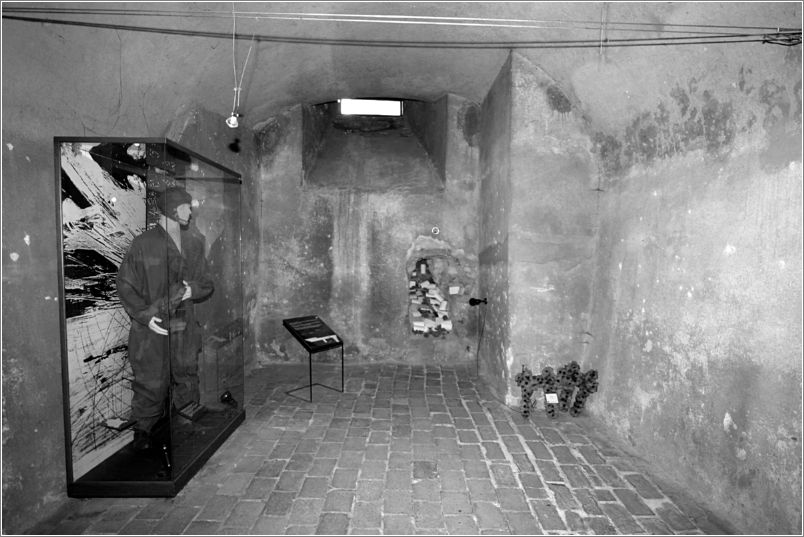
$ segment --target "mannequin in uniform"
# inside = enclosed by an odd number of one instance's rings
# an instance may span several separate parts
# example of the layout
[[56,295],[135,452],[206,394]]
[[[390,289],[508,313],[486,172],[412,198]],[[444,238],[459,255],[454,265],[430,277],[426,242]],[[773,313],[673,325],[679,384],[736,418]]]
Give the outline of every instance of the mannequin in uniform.
[[122,262],[117,275],[117,289],[122,305],[131,318],[128,349],[133,375],[132,418],[135,422],[134,449],[141,450],[149,448],[151,430],[165,412],[167,396],[172,396],[171,406],[178,409],[199,401],[198,354],[201,349],[202,329],[196,320],[194,302],[207,298],[213,292],[214,286],[208,275],[203,235],[188,228],[192,213],[192,197],[182,187],[169,187],[158,199],[157,205],[161,214],[158,224],[135,238]]

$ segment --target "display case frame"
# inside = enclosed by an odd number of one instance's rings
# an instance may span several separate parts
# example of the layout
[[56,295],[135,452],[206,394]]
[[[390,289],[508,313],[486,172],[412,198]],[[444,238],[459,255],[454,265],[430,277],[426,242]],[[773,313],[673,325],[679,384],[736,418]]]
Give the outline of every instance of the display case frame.
[[[164,137],[54,137],[56,189],[56,212],[60,226],[58,264],[67,495],[73,497],[174,497],[245,419],[244,398],[242,273],[240,247],[241,174]],[[114,280],[125,252],[136,235],[156,226],[155,197],[168,186],[179,186],[192,195],[195,221],[181,230],[199,238],[207,271],[216,285],[210,296],[196,301],[193,338],[201,343],[186,352],[197,360],[197,401],[204,411],[188,419],[177,413],[172,387],[164,401],[165,413],[151,429],[149,448],[135,451],[132,439],[136,422],[131,417],[133,374],[128,359],[128,329],[133,321],[116,297]],[[171,342],[168,367],[173,367],[174,347],[179,339],[171,329],[165,340]],[[176,371],[170,370],[171,383]]]

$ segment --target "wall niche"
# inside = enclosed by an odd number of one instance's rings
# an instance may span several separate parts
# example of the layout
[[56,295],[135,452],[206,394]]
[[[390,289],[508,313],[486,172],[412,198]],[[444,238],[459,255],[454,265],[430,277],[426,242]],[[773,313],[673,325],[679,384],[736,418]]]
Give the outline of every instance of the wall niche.
[[446,242],[428,237],[420,236],[414,243],[407,254],[406,269],[408,292],[408,322],[411,332],[417,336],[443,338],[452,334],[465,335],[465,326],[468,310],[468,293],[475,285],[475,275],[466,260],[462,250],[454,251]]

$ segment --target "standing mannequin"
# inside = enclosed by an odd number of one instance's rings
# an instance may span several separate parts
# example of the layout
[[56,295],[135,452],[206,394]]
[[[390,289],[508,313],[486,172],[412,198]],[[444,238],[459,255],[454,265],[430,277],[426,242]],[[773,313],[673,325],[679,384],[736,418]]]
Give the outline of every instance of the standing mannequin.
[[150,448],[150,434],[153,427],[163,414],[172,383],[172,406],[178,409],[189,403],[198,403],[199,397],[197,358],[201,348],[202,330],[195,317],[194,302],[204,299],[213,292],[214,286],[208,275],[203,235],[189,230],[188,225],[192,216],[192,197],[183,188],[169,187],[158,199],[157,205],[161,215],[158,224],[135,238],[122,262],[117,275],[118,294],[124,308],[132,319],[129,337],[129,358],[133,372],[132,420],[136,420],[134,448],[140,450]]

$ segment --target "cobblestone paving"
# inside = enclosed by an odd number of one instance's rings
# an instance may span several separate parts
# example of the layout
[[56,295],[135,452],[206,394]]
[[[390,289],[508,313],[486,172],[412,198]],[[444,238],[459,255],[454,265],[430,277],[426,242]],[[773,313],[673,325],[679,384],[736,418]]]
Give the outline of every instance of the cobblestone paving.
[[[347,366],[344,393],[315,386],[312,403],[302,399],[308,392],[285,392],[307,382],[307,367],[294,365],[259,368],[247,376],[246,420],[174,498],[124,498],[70,499],[59,515],[39,525],[32,534],[257,534],[468,535],[729,534],[734,532],[674,488],[651,477],[638,460],[599,433],[592,418],[562,416],[551,420],[538,410],[528,419],[492,398],[474,378],[474,367],[381,365]],[[339,372],[315,381],[339,387]],[[317,375],[330,366],[318,365]]]

